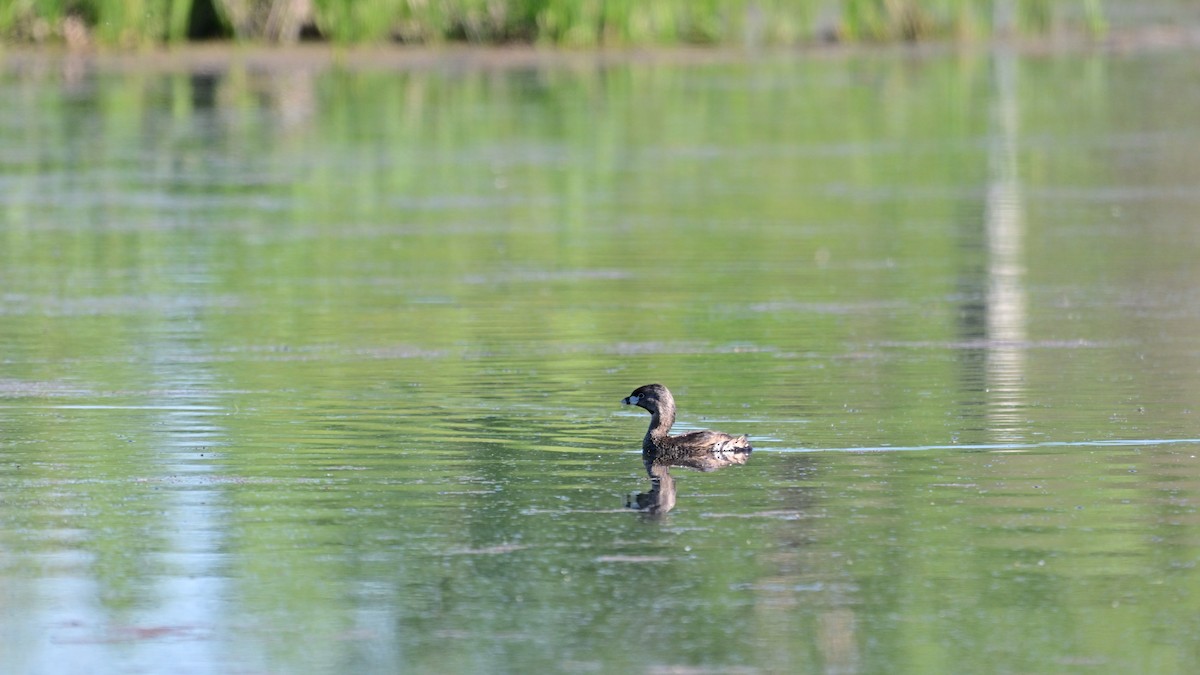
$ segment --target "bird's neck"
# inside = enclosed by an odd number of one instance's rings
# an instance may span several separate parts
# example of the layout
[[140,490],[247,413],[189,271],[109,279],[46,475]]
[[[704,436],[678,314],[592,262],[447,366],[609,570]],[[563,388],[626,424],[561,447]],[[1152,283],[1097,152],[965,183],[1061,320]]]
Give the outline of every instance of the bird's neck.
[[675,420],[675,412],[673,408],[666,408],[666,409],[653,412],[647,436],[653,438],[663,438],[669,435],[669,432]]

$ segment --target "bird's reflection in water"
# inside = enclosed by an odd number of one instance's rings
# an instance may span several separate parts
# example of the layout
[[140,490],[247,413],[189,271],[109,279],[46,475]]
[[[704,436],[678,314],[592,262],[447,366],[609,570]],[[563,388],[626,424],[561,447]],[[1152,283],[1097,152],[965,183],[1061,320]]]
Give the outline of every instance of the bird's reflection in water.
[[630,494],[626,502],[626,507],[636,509],[651,514],[665,514],[674,507],[676,499],[676,486],[667,466],[654,465],[649,468],[651,483],[651,491],[642,493]]

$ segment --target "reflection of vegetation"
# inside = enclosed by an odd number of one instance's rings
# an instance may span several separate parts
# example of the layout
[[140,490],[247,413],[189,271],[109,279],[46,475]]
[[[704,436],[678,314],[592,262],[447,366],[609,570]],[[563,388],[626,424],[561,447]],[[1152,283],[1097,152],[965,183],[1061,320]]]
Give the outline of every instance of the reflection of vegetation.
[[432,2],[403,0],[96,0],[31,2],[11,1],[0,9],[0,36],[35,41],[58,39],[80,43],[88,42],[90,32],[101,43],[124,45],[222,36],[291,41],[307,31],[341,43],[393,40],[426,43],[456,40],[486,43],[524,41],[571,46],[670,44],[793,44],[823,40],[920,40],[952,37],[968,39],[990,34],[993,30],[1041,33],[1070,23],[1088,32],[1103,32],[1104,22],[1099,0],[1079,0],[1070,3],[1048,0],[846,0],[821,8],[820,3],[779,0],[605,0],[591,3],[572,0],[455,0]]
[[[12,569],[32,578],[63,549],[76,553],[69,574],[90,575],[115,621],[134,622],[186,575],[213,585],[217,639],[243,640],[238,656],[267,643],[264,670],[347,669],[380,657],[400,670],[564,670],[639,671],[661,666],[793,672],[1035,670],[1047,663],[1176,664],[1185,672],[1197,588],[1194,451],[771,453],[777,446],[831,447],[989,441],[987,382],[972,354],[990,336],[972,312],[986,290],[984,216],[994,80],[984,56],[464,73],[402,72],[97,76],[65,82],[33,72],[1,82],[0,116],[11,129],[0,212],[0,373],[6,381],[70,383],[83,403],[178,404],[183,392],[204,391],[206,448],[178,442],[200,421],[173,422],[165,412],[57,409],[5,407],[1,480],[11,498],[0,532]],[[1195,428],[1185,402],[1195,390],[1194,345],[1178,336],[1197,334],[1192,193],[1145,197],[1196,172],[1192,148],[1165,131],[1194,114],[1191,99],[1155,96],[1155,78],[1174,67],[1189,78],[1192,59],[1022,59],[1013,81],[1020,131],[1014,159],[1027,198],[1025,258],[1030,338],[1148,341],[1168,330],[1177,367],[1152,383],[1153,352],[1029,348],[1022,433],[1072,438],[1124,432],[1106,425],[1135,400],[1160,395],[1174,408],[1145,412],[1144,430]],[[690,507],[667,527],[608,512],[641,470],[633,452],[645,421],[607,417],[631,385],[652,379],[685,383],[691,423],[737,418],[770,441],[749,468],[682,485]],[[1128,230],[1113,215],[1112,184],[1139,186],[1132,198],[1155,213]],[[1171,305],[1171,327],[1145,318],[1154,301]],[[1147,88],[1134,98],[1109,91],[1109,79]]]

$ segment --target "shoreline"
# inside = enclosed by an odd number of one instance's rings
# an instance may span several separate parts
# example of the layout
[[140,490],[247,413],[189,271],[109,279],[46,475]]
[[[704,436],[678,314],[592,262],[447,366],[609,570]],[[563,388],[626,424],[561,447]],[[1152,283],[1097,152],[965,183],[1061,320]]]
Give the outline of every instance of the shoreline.
[[320,42],[285,45],[248,44],[229,41],[202,42],[135,50],[100,49],[72,50],[63,45],[0,45],[0,73],[35,71],[58,65],[84,67],[102,72],[222,72],[236,68],[269,72],[295,70],[427,70],[464,71],[619,66],[631,64],[702,65],[793,58],[843,58],[849,56],[896,54],[910,56],[983,53],[1005,48],[1033,56],[1081,53],[1127,54],[1154,51],[1200,49],[1200,27],[1153,26],[1112,31],[1101,39],[1079,35],[1053,35],[1033,38],[995,39],[975,43],[943,42],[899,43],[832,43],[755,49],[725,46],[691,46],[603,48],[578,50],[522,44],[489,46],[454,43],[433,46],[392,44],[343,46]]

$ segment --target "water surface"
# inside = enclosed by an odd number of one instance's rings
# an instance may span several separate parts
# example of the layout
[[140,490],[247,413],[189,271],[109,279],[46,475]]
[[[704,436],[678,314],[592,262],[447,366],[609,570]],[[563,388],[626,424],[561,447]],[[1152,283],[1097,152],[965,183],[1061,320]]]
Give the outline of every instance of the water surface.
[[[1198,79],[1193,53],[773,56],[743,61],[472,68],[109,70],[12,59],[0,77],[0,488],[0,665],[22,673],[665,672],[1193,672],[1200,663],[1200,439],[1195,410],[1200,374]],[[679,430],[712,427],[753,436],[757,450],[748,464],[708,475],[677,470],[678,505],[656,518],[622,509],[626,493],[647,488],[637,451],[648,418],[618,404],[636,385],[667,383],[680,403]]]

